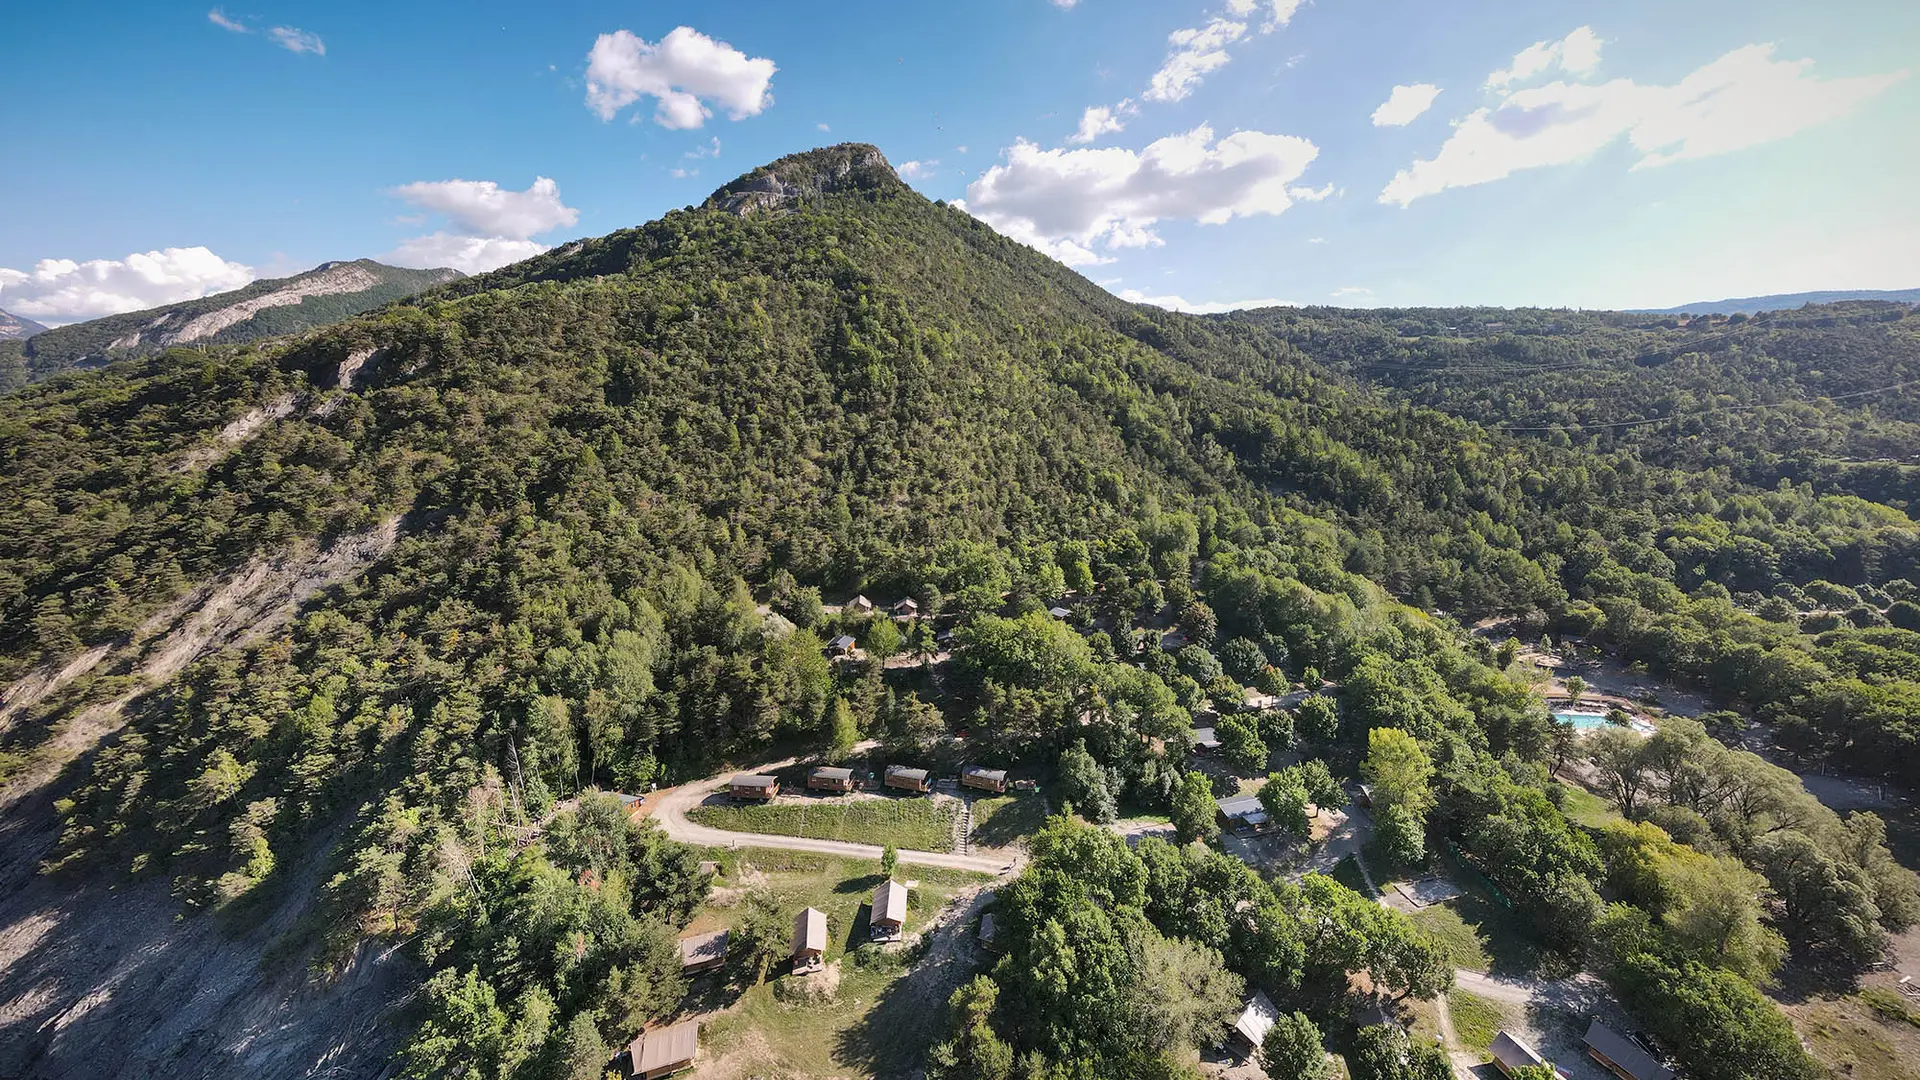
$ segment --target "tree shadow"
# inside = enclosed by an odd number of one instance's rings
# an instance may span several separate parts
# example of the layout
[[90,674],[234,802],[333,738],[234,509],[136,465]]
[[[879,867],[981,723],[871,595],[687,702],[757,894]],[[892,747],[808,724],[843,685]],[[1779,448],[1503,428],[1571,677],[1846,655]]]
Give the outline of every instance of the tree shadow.
[[853,894],[871,892],[888,879],[878,872],[855,878],[847,878],[834,885],[834,892],[838,894]]
[[842,953],[849,956],[859,947],[868,943],[871,937],[871,927],[870,923],[871,905],[863,903],[849,923],[846,935],[843,940]]
[[926,1052],[941,1036],[947,1025],[947,1006],[944,999],[932,1000],[917,987],[920,980],[937,977],[927,972],[911,971],[889,983],[877,997],[872,1008],[856,1022],[838,1033],[835,1039],[835,1057],[840,1063],[879,1077],[910,1073],[923,1064]]

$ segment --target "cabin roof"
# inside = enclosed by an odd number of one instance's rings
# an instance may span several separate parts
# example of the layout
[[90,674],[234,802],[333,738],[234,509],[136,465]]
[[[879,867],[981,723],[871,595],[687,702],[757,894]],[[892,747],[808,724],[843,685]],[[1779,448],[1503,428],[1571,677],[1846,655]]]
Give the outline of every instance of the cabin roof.
[[1656,1060],[1629,1039],[1605,1026],[1596,1019],[1592,1021],[1583,1041],[1635,1080],[1671,1080],[1675,1075],[1674,1071]]
[[1220,813],[1229,818],[1246,817],[1252,814],[1264,813],[1264,809],[1256,795],[1241,795],[1221,800],[1216,804]]
[[907,887],[890,879],[875,889],[872,900],[873,920],[899,924],[904,923],[906,915],[908,892]]
[[728,930],[721,930],[710,933],[697,935],[680,940],[682,967],[696,966],[718,960],[723,960],[726,954],[729,935]]
[[1526,1066],[1539,1066],[1547,1063],[1533,1047],[1503,1030],[1498,1032],[1490,1047],[1490,1053],[1496,1060],[1510,1070]]
[[635,1039],[630,1048],[635,1074],[644,1074],[680,1062],[689,1062],[695,1057],[698,1045],[698,1022],[690,1020],[668,1027],[645,1031]]
[[886,773],[887,777],[899,777],[925,781],[930,774],[927,769],[896,765],[887,767]]
[[991,769],[983,766],[969,765],[963,768],[963,775],[978,777],[991,780],[1004,781],[1007,777],[1007,770]]
[[815,767],[810,774],[812,778],[834,780],[851,780],[854,776],[851,768],[829,767]]
[[1254,1047],[1259,1047],[1278,1018],[1278,1012],[1269,998],[1261,991],[1256,990],[1246,1003],[1233,1028]]
[[825,952],[827,942],[827,917],[825,913],[812,907],[807,907],[796,916],[793,937],[793,952],[797,954],[803,951]]
[[777,783],[777,778],[771,775],[739,774],[732,778],[730,785],[734,787],[762,789],[774,787]]

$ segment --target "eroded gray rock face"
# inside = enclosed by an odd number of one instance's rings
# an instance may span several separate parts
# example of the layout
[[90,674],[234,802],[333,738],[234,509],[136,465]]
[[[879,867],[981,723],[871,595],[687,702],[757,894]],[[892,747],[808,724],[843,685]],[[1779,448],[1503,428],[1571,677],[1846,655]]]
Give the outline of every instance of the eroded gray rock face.
[[879,148],[864,143],[848,143],[792,155],[739,178],[717,191],[707,201],[706,206],[742,216],[765,212],[788,212],[806,204],[809,200],[829,194],[848,191],[880,192],[904,186]]

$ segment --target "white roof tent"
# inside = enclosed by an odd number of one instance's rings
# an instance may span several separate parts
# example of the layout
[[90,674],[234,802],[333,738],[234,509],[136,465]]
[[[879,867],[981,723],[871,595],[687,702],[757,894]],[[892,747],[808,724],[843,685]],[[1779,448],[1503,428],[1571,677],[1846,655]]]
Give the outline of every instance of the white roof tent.
[[1249,1046],[1256,1049],[1261,1046],[1266,1035],[1278,1019],[1278,1011],[1263,991],[1256,991],[1248,1001],[1234,1024],[1233,1032]]

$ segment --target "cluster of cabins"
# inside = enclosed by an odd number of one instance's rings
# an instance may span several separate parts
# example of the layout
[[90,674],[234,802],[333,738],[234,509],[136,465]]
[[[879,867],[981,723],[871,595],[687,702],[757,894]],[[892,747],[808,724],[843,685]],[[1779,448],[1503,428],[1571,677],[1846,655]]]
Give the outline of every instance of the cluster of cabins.
[[[1583,1041],[1591,1058],[1621,1080],[1675,1080],[1676,1070],[1630,1038],[1614,1031],[1596,1019],[1591,1021]],[[1551,1066],[1549,1062],[1530,1045],[1505,1031],[1500,1031],[1489,1048],[1494,1064],[1503,1075],[1510,1076],[1523,1067]],[[1554,1066],[1554,1071],[1563,1078],[1568,1074]]]
[[[644,1031],[628,1047],[629,1075],[636,1080],[654,1080],[693,1066],[698,1047],[698,1022],[687,1021]],[[828,945],[828,917],[824,911],[809,906],[795,915],[790,946],[791,973],[805,975],[821,970]],[[890,879],[877,887],[870,900],[870,939],[875,942],[897,942],[903,934],[909,899],[908,887]],[[680,943],[683,974],[693,975],[717,970],[726,964],[731,932],[721,930],[683,938]]]
[[[771,774],[739,774],[730,779],[728,787],[729,797],[736,800],[770,802],[780,793],[780,781]],[[931,770],[900,765],[886,767],[882,782],[886,788],[914,793],[930,793],[934,787]],[[806,783],[807,789],[840,793],[852,792],[860,785],[852,768],[820,766],[810,770]],[[1007,771],[968,764],[962,768],[959,781],[962,786],[995,793],[1004,793],[1011,787]]]

